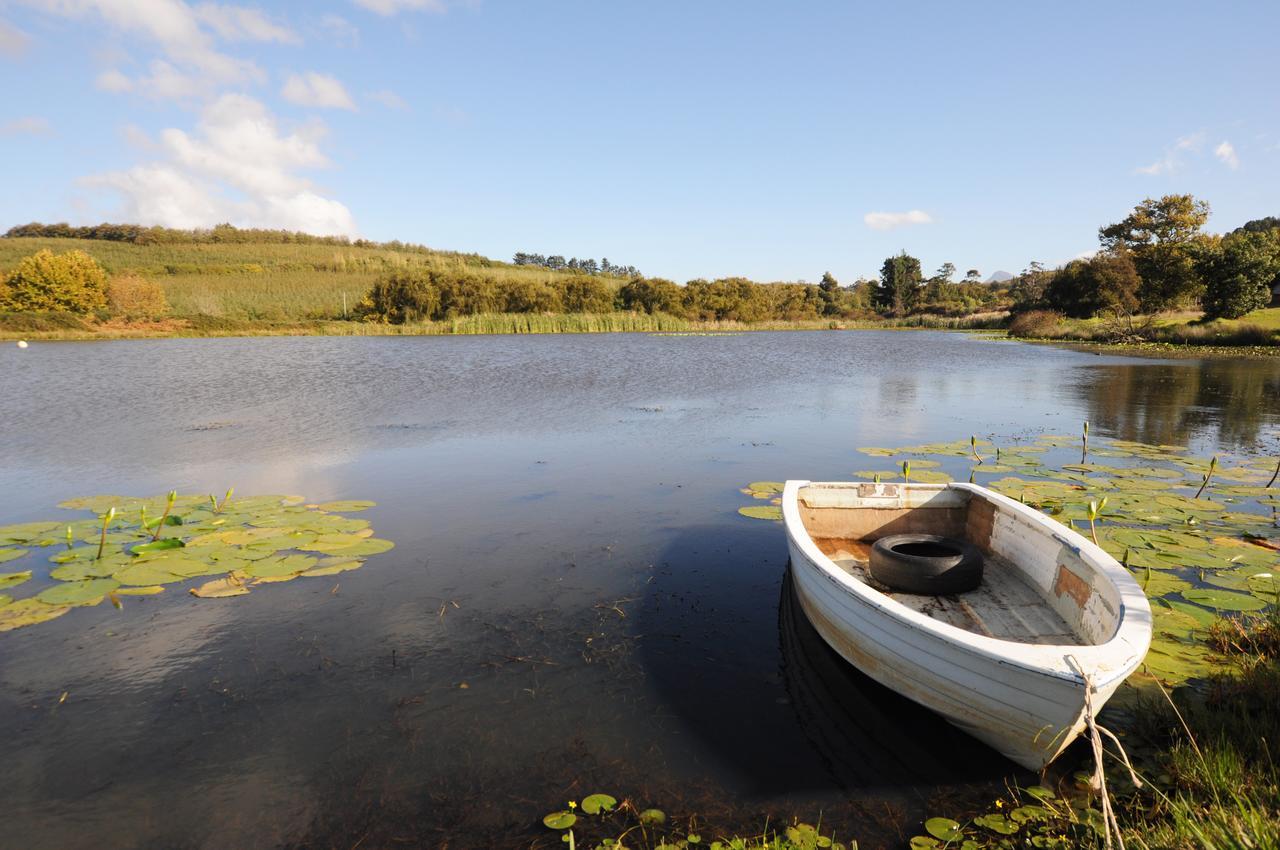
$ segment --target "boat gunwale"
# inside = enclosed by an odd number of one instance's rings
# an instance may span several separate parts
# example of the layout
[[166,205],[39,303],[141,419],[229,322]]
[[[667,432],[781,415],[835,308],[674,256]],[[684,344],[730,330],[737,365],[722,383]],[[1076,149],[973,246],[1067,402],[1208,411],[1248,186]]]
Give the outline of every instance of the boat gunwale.
[[[1116,630],[1107,641],[1097,644],[1033,644],[978,634],[930,617],[903,604],[842,569],[819,548],[803,522],[799,508],[799,490],[810,485],[854,486],[856,482],[817,482],[806,480],[787,480],[783,489],[782,510],[787,534],[809,560],[842,589],[886,615],[935,638],[964,646],[967,650],[987,659],[1083,685],[1083,673],[1088,674],[1096,690],[1101,690],[1131,674],[1141,664],[1151,641],[1152,619],[1149,601],[1137,582],[1118,561],[1083,536],[1038,511],[982,486],[964,483],[897,485],[921,492],[957,489],[991,501],[1074,551],[1113,584],[1120,599]],[[1112,669],[1099,673],[1103,661]],[[1080,669],[1074,669],[1067,659],[1074,659]]]

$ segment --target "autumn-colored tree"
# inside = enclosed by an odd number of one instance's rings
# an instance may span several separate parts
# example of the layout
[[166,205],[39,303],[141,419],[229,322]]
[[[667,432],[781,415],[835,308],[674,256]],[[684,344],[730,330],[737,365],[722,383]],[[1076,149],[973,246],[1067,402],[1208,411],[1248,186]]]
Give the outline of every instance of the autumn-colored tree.
[[1139,295],[1142,309],[1149,312],[1188,305],[1201,297],[1204,287],[1199,271],[1199,256],[1205,244],[1201,229],[1209,217],[1210,209],[1207,202],[1196,200],[1191,194],[1165,195],[1158,200],[1148,198],[1134,208],[1133,212],[1120,222],[1100,228],[1099,236],[1105,250],[1125,248],[1132,252],[1135,267],[1141,280]]
[[75,250],[57,256],[47,248],[22,259],[14,270],[6,277],[0,290],[0,309],[18,311],[64,311],[76,313],[86,313],[106,307],[106,273],[94,259],[83,251]]

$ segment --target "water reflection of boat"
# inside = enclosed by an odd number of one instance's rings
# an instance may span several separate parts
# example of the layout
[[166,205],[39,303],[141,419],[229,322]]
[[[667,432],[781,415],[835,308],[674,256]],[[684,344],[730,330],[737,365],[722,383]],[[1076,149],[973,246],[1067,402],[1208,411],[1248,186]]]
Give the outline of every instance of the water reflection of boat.
[[[983,488],[968,484],[922,485],[788,481],[783,494],[783,510],[797,595],[808,620],[831,648],[872,678],[934,711],[1019,764],[1038,770],[1054,759],[1083,730],[1086,690],[1092,686],[1095,711],[1141,662],[1151,638],[1151,614],[1146,597],[1126,570],[1098,547],[1039,512]],[[865,554],[869,541],[900,532],[924,532],[968,540],[981,549],[988,563],[979,589],[956,596],[926,596],[877,590],[866,572]]]
[[844,788],[932,785],[991,778],[1008,772],[1008,763],[977,741],[959,733],[936,714],[885,687],[851,666],[825,642],[803,614],[789,567],[783,582],[779,605],[779,637],[784,685],[801,729],[821,757],[831,777]]

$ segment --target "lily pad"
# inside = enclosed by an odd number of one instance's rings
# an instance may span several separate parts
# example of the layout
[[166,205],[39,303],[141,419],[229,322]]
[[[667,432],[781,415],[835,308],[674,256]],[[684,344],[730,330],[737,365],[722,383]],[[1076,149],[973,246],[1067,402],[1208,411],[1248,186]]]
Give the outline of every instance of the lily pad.
[[251,563],[244,571],[249,576],[255,578],[273,578],[296,575],[317,566],[317,558],[301,555],[291,555],[282,557],[278,556],[265,559]]
[[164,592],[164,587],[157,585],[150,586],[130,587],[121,587],[114,591],[114,595],[135,596],[140,596],[155,595]]
[[185,545],[181,539],[175,538],[164,538],[134,546],[131,550],[132,554],[137,555],[179,548],[181,548]]
[[28,550],[22,549],[0,548],[0,563],[4,563],[8,561],[15,560],[22,557],[28,553]]
[[617,799],[607,794],[596,793],[588,796],[582,800],[581,807],[584,813],[594,815],[604,812],[611,811],[617,804]]
[[99,578],[82,581],[70,582],[61,582],[40,592],[35,598],[48,605],[91,606],[99,604],[108,593],[119,587],[119,582],[109,578]]
[[943,817],[934,817],[925,821],[924,826],[926,831],[934,837],[943,841],[951,842],[960,840],[963,836],[960,823],[952,819]]
[[71,606],[61,605],[51,605],[34,598],[29,598],[16,601],[4,606],[0,606],[0,633],[25,626],[32,625],[54,619],[65,614],[71,610]]
[[12,587],[23,583],[29,580],[32,575],[31,570],[16,572],[0,573],[0,589]]
[[307,577],[318,577],[332,575],[360,568],[365,562],[361,559],[326,559],[321,561],[319,565],[300,574]]
[[345,558],[370,556],[383,553],[393,548],[395,544],[389,540],[371,537],[364,539],[359,543],[351,546],[347,546],[336,550],[332,550],[333,554],[341,555]]
[[556,812],[546,815],[543,819],[544,825],[551,829],[560,830],[570,829],[577,822],[577,816],[570,811],[565,810]]
[[373,501],[351,500],[344,501],[332,501],[319,504],[317,508],[322,511],[342,513],[349,513],[362,511],[373,507],[377,504]]
[[1198,588],[1182,592],[1183,599],[1221,611],[1240,612],[1261,610],[1267,607],[1268,603],[1256,597],[1218,589]]
[[202,598],[223,598],[246,595],[251,591],[244,580],[231,576],[207,582],[197,587],[188,589],[191,595]]
[[745,517],[758,519],[782,521],[782,511],[780,507],[774,506],[748,506],[738,508],[738,513]]
[[33,522],[6,526],[0,526],[0,543],[8,542],[19,543],[25,543],[35,539],[44,534],[59,528],[59,524],[55,522]]
[[158,568],[150,564],[143,563],[125,567],[114,573],[113,577],[122,585],[140,586],[161,585],[181,581],[185,578]]

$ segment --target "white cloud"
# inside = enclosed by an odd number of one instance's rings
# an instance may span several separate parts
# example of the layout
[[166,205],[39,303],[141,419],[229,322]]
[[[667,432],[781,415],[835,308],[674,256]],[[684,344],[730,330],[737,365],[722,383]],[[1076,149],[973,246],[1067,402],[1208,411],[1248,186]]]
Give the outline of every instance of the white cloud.
[[354,110],[356,105],[340,81],[332,76],[311,71],[304,74],[290,74],[281,92],[282,96],[290,102],[304,106],[324,108],[338,108]]
[[357,27],[339,15],[328,13],[321,18],[321,24],[336,44],[341,47],[348,47],[355,46],[359,41],[359,31]]
[[864,217],[865,224],[872,229],[884,231],[891,230],[899,227],[931,223],[933,218],[927,213],[920,210],[912,210],[904,212],[868,212]]
[[52,134],[52,127],[46,118],[34,116],[28,116],[12,120],[0,125],[0,136],[31,135],[41,136]]
[[1149,175],[1157,175],[1174,171],[1182,166],[1184,153],[1198,153],[1202,148],[1205,134],[1200,132],[1187,136],[1181,137],[1167,150],[1162,158],[1147,166],[1136,168],[1137,173]]
[[357,5],[380,15],[387,16],[394,15],[402,11],[428,11],[438,13],[446,12],[446,6],[444,0],[353,0]]
[[259,10],[244,7],[220,5],[213,3],[204,3],[194,8],[195,16],[222,38],[231,41],[245,41],[278,42],[288,44],[301,44],[301,38],[287,27],[273,22]]
[[133,80],[117,69],[110,69],[99,74],[95,79],[95,85],[98,89],[113,93],[124,93],[133,89]]
[[24,54],[28,46],[30,39],[25,33],[3,20],[0,20],[0,54],[10,58],[18,58]]
[[391,109],[400,110],[408,110],[408,103],[398,94],[389,90],[380,90],[368,93],[369,98]]
[[216,86],[260,81],[264,75],[253,62],[230,56],[216,49],[213,37],[201,27],[201,21],[194,10],[181,0],[21,0],[27,4],[51,13],[70,18],[99,17],[114,28],[137,35],[155,43],[170,61],[151,65],[151,76],[133,79],[128,88],[156,96],[188,97],[194,90],[207,91]]
[[1214,156],[1233,170],[1238,169],[1240,163],[1238,155],[1233,145],[1228,141],[1224,139],[1214,150]]
[[289,133],[281,132],[273,116],[262,103],[243,95],[225,94],[203,110],[197,128],[191,133],[171,127],[160,134],[160,147],[168,159],[86,179],[87,185],[112,188],[123,196],[125,217],[142,223],[181,227],[204,227],[226,220],[244,226],[277,227],[321,234],[356,234],[355,220],[348,208],[339,201],[322,196],[301,172],[328,166],[329,162],[318,146],[325,129],[316,123]]

